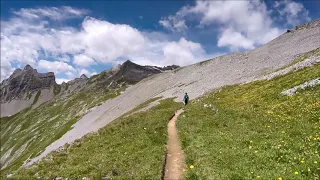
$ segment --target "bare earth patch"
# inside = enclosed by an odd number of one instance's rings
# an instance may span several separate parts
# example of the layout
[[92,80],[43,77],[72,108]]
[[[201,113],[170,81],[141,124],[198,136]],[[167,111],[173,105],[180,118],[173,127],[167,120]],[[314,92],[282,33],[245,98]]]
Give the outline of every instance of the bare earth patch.
[[175,114],[173,118],[169,121],[168,126],[168,136],[167,153],[164,179],[167,180],[174,180],[183,179],[183,168],[185,167],[185,163],[184,154],[179,143],[180,142],[178,139],[176,128],[176,122],[177,118],[180,114],[184,112],[184,110],[180,108]]

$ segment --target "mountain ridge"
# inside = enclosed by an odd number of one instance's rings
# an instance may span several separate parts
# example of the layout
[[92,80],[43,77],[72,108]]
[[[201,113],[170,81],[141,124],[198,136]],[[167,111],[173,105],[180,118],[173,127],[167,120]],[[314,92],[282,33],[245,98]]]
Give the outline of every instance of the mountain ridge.
[[[15,114],[20,111],[35,104],[34,101],[37,93],[40,91],[42,95],[39,99],[41,103],[48,101],[55,97],[65,96],[65,97],[74,92],[78,92],[84,88],[88,90],[97,86],[99,88],[119,88],[126,84],[134,84],[145,78],[162,72],[162,69],[166,69],[166,67],[162,68],[159,67],[155,68],[148,68],[152,66],[143,66],[136,64],[129,60],[127,60],[121,65],[117,65],[94,76],[89,79],[84,73],[79,77],[67,82],[64,82],[60,85],[55,82],[55,76],[53,72],[42,73],[38,73],[37,70],[28,64],[22,70],[18,68],[11,74],[9,78],[2,81],[0,90],[1,98],[1,117]],[[41,104],[37,103],[33,108],[35,108]],[[179,66],[172,65],[173,69]],[[17,104],[21,104],[18,107]]]

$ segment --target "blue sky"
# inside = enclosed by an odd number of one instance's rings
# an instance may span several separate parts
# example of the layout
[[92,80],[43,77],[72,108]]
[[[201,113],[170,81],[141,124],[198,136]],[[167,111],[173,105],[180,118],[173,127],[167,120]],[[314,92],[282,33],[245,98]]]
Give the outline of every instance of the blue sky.
[[184,66],[215,57],[226,53],[251,50],[266,43],[280,35],[288,29],[300,24],[319,18],[319,1],[295,1],[291,0],[279,1],[179,1],[64,1],[9,1],[3,0],[1,4],[1,80],[8,77],[14,69],[29,64],[41,72],[54,71],[58,83],[78,77],[83,73],[89,76],[109,68],[128,59],[140,64],[156,65],[161,66],[173,64]]

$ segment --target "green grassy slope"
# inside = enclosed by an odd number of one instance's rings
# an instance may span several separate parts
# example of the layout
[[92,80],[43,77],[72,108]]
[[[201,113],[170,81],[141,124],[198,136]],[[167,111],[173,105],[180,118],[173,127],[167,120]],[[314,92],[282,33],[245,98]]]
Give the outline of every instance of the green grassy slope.
[[73,178],[81,178],[86,177],[94,179],[100,179],[103,177],[112,177],[118,179],[160,179],[164,158],[167,139],[167,123],[176,110],[182,105],[178,103],[174,103],[172,99],[163,100],[159,105],[158,105],[145,112],[141,112],[128,117],[122,117],[114,121],[94,134],[88,135],[78,140],[72,146],[67,146],[63,151],[51,153],[48,158],[39,162],[27,169],[23,169],[18,171],[15,176],[16,179],[32,179],[36,173],[42,178],[52,178],[56,177]]
[[188,166],[193,164],[194,168],[188,170],[185,175],[187,179],[303,179],[320,179],[320,173],[320,102],[320,85],[302,90],[292,97],[279,94],[283,91],[320,76],[320,64],[312,67],[296,71],[283,76],[277,77],[269,81],[260,81],[242,85],[228,86],[194,101],[187,107],[184,115],[179,117],[177,126],[182,145],[186,155],[186,162]]
[[57,99],[46,103],[35,109],[28,108],[10,117],[5,117],[0,119],[1,135],[1,157],[9,150],[11,149],[10,155],[17,157],[12,161],[10,165],[1,171],[1,174],[8,173],[20,167],[23,163],[26,160],[30,157],[34,157],[44,150],[44,148],[59,138],[70,129],[72,125],[82,117],[87,110],[103,102],[120,94],[121,89],[116,90],[109,90],[104,92],[98,89],[96,93],[81,92],[74,94],[65,99]]

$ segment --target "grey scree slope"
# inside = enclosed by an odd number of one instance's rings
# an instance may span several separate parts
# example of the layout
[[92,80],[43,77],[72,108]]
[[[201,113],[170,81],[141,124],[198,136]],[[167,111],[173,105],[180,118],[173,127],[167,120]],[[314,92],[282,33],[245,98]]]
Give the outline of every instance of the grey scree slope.
[[191,99],[198,97],[211,90],[227,85],[249,82],[262,76],[273,72],[279,68],[288,64],[294,60],[295,55],[309,51],[314,49],[320,47],[320,21],[316,20],[316,26],[293,31],[294,32],[286,33],[266,44],[254,50],[244,53],[234,53],[218,57],[211,61],[201,64],[196,64],[185,67],[175,72],[173,71],[156,75],[143,80],[137,84],[128,88],[124,93],[117,97],[107,101],[102,105],[94,109],[88,113],[80,120],[74,124],[73,129],[69,131],[60,138],[47,147],[43,153],[27,162],[25,166],[30,165],[67,143],[71,143],[75,140],[89,133],[94,132],[106,125],[123,114],[131,110],[138,105],[154,97],[163,96],[163,98],[176,97],[178,101],[181,100],[184,92],[188,92]]

